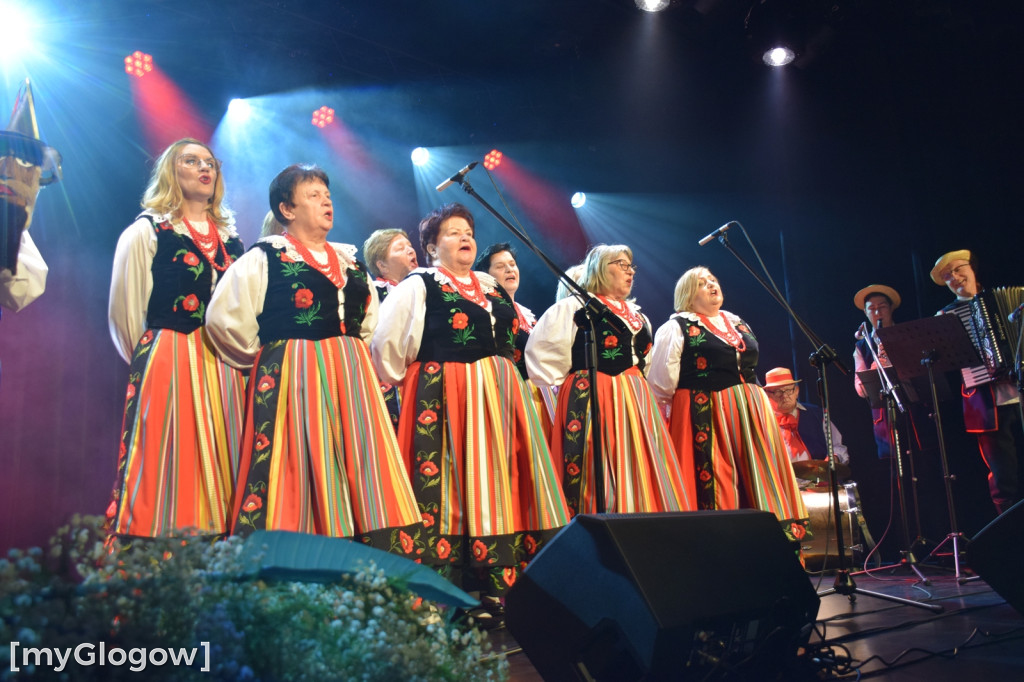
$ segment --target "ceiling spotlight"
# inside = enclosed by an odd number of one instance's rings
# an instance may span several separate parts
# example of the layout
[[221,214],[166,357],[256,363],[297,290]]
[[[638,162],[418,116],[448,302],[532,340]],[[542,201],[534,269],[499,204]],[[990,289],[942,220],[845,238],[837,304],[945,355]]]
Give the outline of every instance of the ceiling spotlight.
[[658,12],[667,8],[670,4],[670,0],[635,0],[636,6],[641,10],[649,12]]
[[503,153],[495,149],[490,151],[484,158],[483,164],[485,168],[490,171],[500,165],[503,157]]
[[575,192],[571,198],[571,204],[573,208],[580,208],[584,206],[586,202],[586,196],[584,192]]
[[417,147],[412,151],[411,156],[412,163],[417,167],[426,165],[429,161],[430,154],[427,148],[423,147]]
[[807,15],[800,2],[793,0],[755,0],[745,18],[746,37],[754,58],[769,66],[778,67],[787,65],[795,61],[801,54],[806,41],[807,29]]
[[312,125],[321,128],[325,127],[333,122],[335,113],[334,109],[330,108],[325,105],[314,111],[312,115]]
[[796,57],[796,53],[789,47],[783,45],[767,49],[763,54],[762,59],[766,65],[774,67],[779,67],[787,65],[793,62]]
[[239,122],[244,122],[251,116],[251,104],[246,100],[238,98],[233,98],[229,103],[227,113],[232,120]]
[[136,50],[135,52],[124,58],[125,66],[125,72],[136,77],[141,78],[153,70],[153,60],[151,55]]

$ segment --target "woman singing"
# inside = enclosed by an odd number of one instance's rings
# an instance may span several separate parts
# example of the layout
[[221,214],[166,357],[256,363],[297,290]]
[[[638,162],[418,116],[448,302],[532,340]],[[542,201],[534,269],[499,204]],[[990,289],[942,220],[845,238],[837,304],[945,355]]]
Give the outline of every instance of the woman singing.
[[270,205],[284,233],[261,238],[227,273],[208,311],[208,327],[219,352],[234,366],[251,369],[237,491],[235,498],[233,532],[245,534],[257,529],[296,531],[338,537],[353,537],[378,548],[412,556],[414,538],[424,530],[370,360],[367,342],[375,326],[378,302],[364,267],[355,261],[355,246],[326,241],[334,220],[327,174],[315,166],[292,165],[281,172],[269,186]]
[[433,267],[417,269],[393,289],[382,306],[380,323],[372,341],[374,363],[382,380],[402,384],[402,413],[398,431],[427,531],[422,560],[458,582],[459,569],[465,590],[481,590],[493,624],[501,620],[500,598],[515,579],[517,569],[569,519],[542,427],[528,388],[512,361],[519,321],[511,298],[489,275],[471,270],[476,257],[473,216],[461,204],[448,204],[430,214],[420,222],[420,242]]
[[243,375],[223,363],[212,350],[204,325],[207,303],[226,269],[243,251],[230,212],[223,203],[224,186],[219,163],[208,146],[189,138],[172,143],[158,158],[142,202],[143,214],[121,234],[115,253],[109,303],[109,326],[116,348],[130,366],[116,483],[107,516],[111,535],[152,537],[184,527],[215,535],[227,532],[236,471],[244,395]]
[[526,345],[526,360],[531,379],[542,386],[561,386],[551,448],[556,461],[562,466],[565,496],[573,514],[599,511],[622,512],[682,511],[691,509],[690,496],[684,488],[679,463],[643,372],[651,345],[650,323],[629,297],[635,272],[631,250],[623,245],[599,245],[592,248],[585,259],[581,285],[599,299],[605,311],[595,322],[597,351],[597,389],[601,419],[599,434],[602,438],[606,510],[596,510],[591,434],[589,393],[592,389],[585,366],[579,300],[572,296],[559,301],[540,317]]
[[802,528],[791,528],[807,515],[769,399],[756,380],[758,343],[747,325],[737,316],[721,309],[724,296],[716,278],[703,266],[685,272],[675,286],[675,314],[656,332],[649,379],[659,401],[671,405],[670,433],[681,460],[686,485],[695,487],[697,509],[756,508],[774,513],[789,533],[802,538]]

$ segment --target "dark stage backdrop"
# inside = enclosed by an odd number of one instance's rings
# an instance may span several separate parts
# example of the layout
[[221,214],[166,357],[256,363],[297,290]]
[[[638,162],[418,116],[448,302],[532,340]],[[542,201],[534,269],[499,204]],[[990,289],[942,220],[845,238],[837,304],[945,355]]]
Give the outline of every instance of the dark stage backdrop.
[[[41,135],[65,155],[65,179],[41,192],[32,232],[51,269],[47,292],[26,310],[0,320],[0,548],[39,544],[73,512],[102,513],[108,504],[118,446],[127,370],[108,337],[106,307],[113,250],[120,231],[134,219],[154,153],[120,64],[125,53],[146,49],[214,130],[232,96],[257,97],[301,112],[296,123],[277,123],[258,139],[233,145],[223,124],[215,141],[244,240],[253,241],[266,208],[266,186],[275,173],[291,161],[316,161],[331,173],[336,209],[334,240],[360,244],[370,231],[385,224],[413,230],[420,215],[441,201],[464,200],[478,215],[478,245],[510,237],[455,187],[440,195],[419,189],[407,155],[413,146],[447,147],[453,165],[434,168],[424,180],[431,185],[497,146],[521,174],[561,197],[582,188],[604,221],[583,212],[547,221],[536,189],[508,198],[531,234],[565,267],[581,260],[588,242],[604,241],[630,244],[640,269],[634,294],[657,328],[671,313],[673,283],[686,268],[707,264],[722,282],[728,309],[746,318],[761,341],[760,375],[774,366],[792,366],[807,386],[812,383],[808,341],[794,334],[782,311],[719,243],[698,248],[697,239],[731,219],[742,222],[791,304],[852,369],[853,333],[863,318],[851,303],[853,294],[868,283],[888,283],[904,295],[898,321],[930,315],[952,297],[926,277],[937,255],[958,248],[974,249],[991,284],[1022,284],[1020,222],[1014,198],[1020,195],[1022,134],[1020,13],[978,16],[970,29],[956,34],[958,50],[907,23],[865,34],[839,31],[826,53],[800,69],[772,73],[744,55],[739,2],[722,2],[698,23],[638,15],[631,2],[565,1],[556,12],[533,0],[498,9],[397,11],[364,3],[305,3],[301,9],[225,1],[220,19],[194,30],[209,10],[204,2],[83,2],[63,8],[65,39],[51,50],[49,64],[75,65],[72,71],[33,69]],[[853,453],[853,466],[877,538],[888,519],[887,473],[874,457],[868,406],[853,393],[851,377],[829,370],[833,415]],[[978,454],[959,429],[956,402],[944,406],[962,530],[972,534],[993,517]],[[930,536],[941,538],[949,526],[935,452],[922,458],[922,504]],[[517,299],[539,314],[552,302],[555,282],[535,257],[520,249],[523,284]],[[308,126],[308,113],[326,101],[335,103],[347,137],[342,144]],[[10,74],[0,104],[10,108],[20,74]],[[504,191],[523,186],[499,167],[493,178]],[[473,185],[497,204],[491,185],[478,168]],[[755,259],[735,229],[730,239],[749,261]],[[372,174],[344,155],[356,147]],[[469,41],[461,52],[440,31]]]

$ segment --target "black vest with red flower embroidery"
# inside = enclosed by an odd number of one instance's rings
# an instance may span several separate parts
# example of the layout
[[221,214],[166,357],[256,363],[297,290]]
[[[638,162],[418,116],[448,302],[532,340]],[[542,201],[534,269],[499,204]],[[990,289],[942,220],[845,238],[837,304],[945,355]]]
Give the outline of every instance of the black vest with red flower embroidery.
[[421,362],[431,361],[471,363],[490,356],[500,356],[513,359],[515,344],[512,328],[516,315],[511,298],[500,286],[488,295],[495,321],[492,328],[491,313],[460,295],[450,284],[441,285],[435,278],[433,272],[419,272],[414,274],[423,280],[426,291],[424,325],[420,348],[416,359]]
[[[598,362],[597,370],[605,374],[615,376],[633,367],[634,353],[637,359],[636,366],[642,371],[646,364],[646,358],[652,346],[652,337],[650,328],[645,322],[642,328],[635,334],[626,322],[610,311],[604,310],[595,322],[595,327]],[[582,330],[577,329],[572,348],[572,360],[571,371],[578,371],[586,368],[584,353],[584,343]],[[577,312],[577,319],[582,316]]]
[[[199,328],[205,322],[205,311],[213,292],[213,268],[196,244],[187,236],[175,232],[169,222],[156,224],[151,216],[143,215],[153,223],[157,244],[151,267],[153,286],[149,299],[146,318],[148,329],[168,329],[187,334]],[[225,249],[233,260],[240,256],[244,250],[241,242],[236,236],[223,242]],[[219,251],[215,260],[219,266],[224,266],[224,254]]]
[[267,288],[262,312],[257,318],[261,343],[266,344],[272,341],[288,339],[320,340],[343,335],[359,337],[371,293],[365,266],[357,262],[354,268],[345,269],[346,281],[344,286],[343,321],[339,315],[338,290],[328,277],[300,260],[291,260],[284,248],[277,248],[266,242],[260,242],[251,247],[263,250],[267,258]]
[[675,319],[681,327],[684,338],[684,343],[681,355],[678,388],[694,390],[717,391],[742,383],[757,383],[756,370],[758,358],[758,343],[746,324],[741,319],[733,326],[741,334],[746,348],[738,354],[736,349],[707,330],[697,322],[678,315]]

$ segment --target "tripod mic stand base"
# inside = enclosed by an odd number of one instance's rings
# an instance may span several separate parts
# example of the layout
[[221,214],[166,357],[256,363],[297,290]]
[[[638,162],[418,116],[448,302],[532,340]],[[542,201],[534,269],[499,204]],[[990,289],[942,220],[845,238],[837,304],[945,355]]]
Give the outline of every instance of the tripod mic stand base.
[[896,570],[902,568],[909,568],[917,576],[920,583],[927,586],[931,585],[931,581],[922,573],[918,567],[918,562],[912,550],[900,551],[902,557],[899,562],[892,564],[875,567],[852,573],[854,575],[871,574],[875,572],[887,570]]
[[857,594],[868,596],[909,606],[913,606],[926,609],[938,614],[944,610],[942,606],[937,604],[929,604],[904,598],[866,590],[857,587],[849,571],[838,569],[833,587],[817,593],[820,598],[833,594],[839,594],[846,595],[851,603],[855,602]]
[[[959,584],[964,584],[975,580],[979,580],[981,576],[969,576],[963,575],[961,571],[960,558],[964,551],[960,547],[961,541],[966,541],[965,536],[959,532],[951,532],[946,537],[929,555],[928,558],[946,556],[952,556],[954,560],[955,574],[956,579]],[[938,551],[948,543],[952,543],[952,552],[945,554],[940,554]]]

